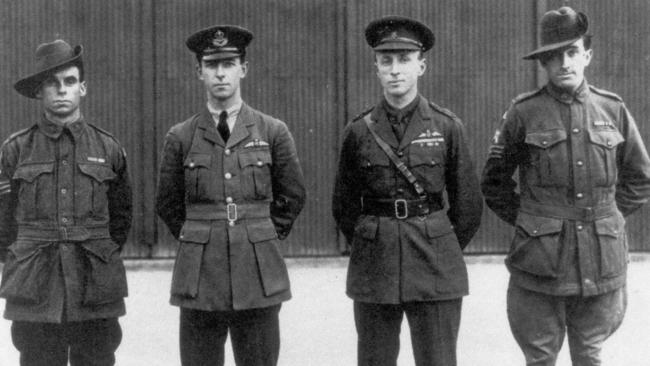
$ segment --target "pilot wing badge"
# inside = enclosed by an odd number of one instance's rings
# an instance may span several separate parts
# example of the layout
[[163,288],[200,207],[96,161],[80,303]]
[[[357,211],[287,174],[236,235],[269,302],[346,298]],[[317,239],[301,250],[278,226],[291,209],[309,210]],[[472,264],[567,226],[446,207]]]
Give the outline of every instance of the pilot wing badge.
[[422,146],[441,146],[439,145],[445,142],[443,135],[437,131],[432,131],[428,129],[426,131],[421,133],[418,137],[411,142],[411,144],[419,144]]

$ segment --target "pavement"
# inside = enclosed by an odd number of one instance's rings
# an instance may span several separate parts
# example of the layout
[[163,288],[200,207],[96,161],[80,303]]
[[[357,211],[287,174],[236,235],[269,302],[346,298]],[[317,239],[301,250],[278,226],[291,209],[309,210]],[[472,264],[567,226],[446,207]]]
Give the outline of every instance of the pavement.
[[[292,284],[293,299],[283,305],[281,312],[281,347],[279,365],[306,366],[356,365],[356,335],[353,322],[352,301],[344,295],[347,258],[292,258],[287,260]],[[178,309],[168,304],[172,260],[127,261],[130,295],[127,299],[127,315],[120,320],[124,335],[122,343],[117,353],[117,365],[130,366],[180,366],[178,346]],[[524,364],[524,359],[511,335],[506,318],[506,291],[508,274],[503,263],[503,256],[467,256],[471,295],[464,298],[460,333],[458,343],[458,365],[463,366],[518,366]],[[650,274],[650,254],[633,254],[628,273],[628,285],[629,303],[625,320],[619,329],[605,344],[603,351],[603,365],[647,366],[650,359],[650,315],[650,290],[647,285]],[[10,343],[10,321],[0,319],[0,366],[18,365],[18,354]],[[414,365],[406,320],[401,333],[401,349],[398,366]],[[568,350],[565,341],[557,366],[570,365]],[[234,365],[229,341],[226,345],[226,365]],[[0,309],[4,309],[4,302],[0,300]]]

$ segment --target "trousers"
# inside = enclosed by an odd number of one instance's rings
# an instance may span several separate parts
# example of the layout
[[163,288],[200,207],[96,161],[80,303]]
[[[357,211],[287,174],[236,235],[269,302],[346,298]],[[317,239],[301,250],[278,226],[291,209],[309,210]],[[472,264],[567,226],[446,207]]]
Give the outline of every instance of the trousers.
[[115,364],[115,358],[114,354],[122,339],[122,332],[117,318],[109,318],[76,322],[48,323],[17,321],[12,322],[11,331],[13,344],[20,353],[20,366],[66,366],[70,360],[70,366],[111,366]]
[[604,341],[617,330],[622,322],[626,310],[627,298],[625,287],[601,295],[584,297],[580,296],[554,296],[528,290],[511,284],[507,296],[507,314],[512,334],[523,352],[528,366],[551,366],[556,364],[557,357],[564,340],[565,333],[568,337],[568,343],[573,366],[594,366],[601,365],[600,352]]
[[416,366],[456,366],[456,346],[460,322],[462,298],[442,301],[418,302],[409,302],[396,305],[354,302],[354,314],[358,340],[357,349],[359,366],[396,366],[400,345],[399,338],[403,316],[405,313],[409,324],[414,357]]
[[279,312],[281,304],[265,308],[229,311],[204,311],[180,307],[180,343],[181,365],[186,366],[217,366],[224,365],[224,346],[229,332],[230,334],[236,366],[273,366],[277,365],[280,347]]

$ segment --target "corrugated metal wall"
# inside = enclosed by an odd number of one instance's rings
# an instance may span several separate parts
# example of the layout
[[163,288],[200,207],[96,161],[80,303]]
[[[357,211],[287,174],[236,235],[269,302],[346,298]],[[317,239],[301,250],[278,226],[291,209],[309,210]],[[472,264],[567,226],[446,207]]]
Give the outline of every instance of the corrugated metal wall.
[[[256,34],[249,50],[250,72],[243,84],[244,99],[254,107],[286,121],[293,132],[307,180],[308,202],[284,248],[288,255],[332,255],[338,253],[337,233],[329,210],[340,133],[346,121],[377,102],[381,94],[372,63],[372,54],[363,37],[363,29],[371,19],[391,13],[415,17],[430,25],[437,36],[436,46],[427,56],[428,71],[419,83],[422,94],[457,113],[467,125],[478,173],[482,169],[490,138],[511,98],[544,82],[542,73],[534,63],[521,60],[522,55],[535,47],[537,20],[547,9],[556,8],[567,1],[451,0],[426,1],[368,0],[223,0],[219,1],[125,0],[37,0],[25,2],[0,2],[0,69],[0,108],[3,112],[0,134],[2,138],[36,120],[39,104],[19,96],[12,88],[14,81],[30,72],[36,44],[59,37],[85,46],[89,94],[82,109],[86,115],[114,133],[126,147],[135,189],[135,223],[125,255],[143,257],[172,256],[176,245],[154,214],[153,203],[158,155],[166,130],[202,108],[205,97],[195,75],[193,55],[184,47],[184,40],[192,31],[217,23],[241,24]],[[645,140],[650,141],[647,117],[650,113],[645,86],[650,85],[650,48],[646,43],[650,28],[646,18],[650,4],[643,0],[619,2],[586,0],[569,2],[590,15],[595,52],[587,77],[596,85],[620,93],[636,117]],[[502,252],[507,249],[511,230],[486,210],[481,228],[469,252]],[[648,208],[629,220],[632,249],[650,250],[650,226],[645,224]]]

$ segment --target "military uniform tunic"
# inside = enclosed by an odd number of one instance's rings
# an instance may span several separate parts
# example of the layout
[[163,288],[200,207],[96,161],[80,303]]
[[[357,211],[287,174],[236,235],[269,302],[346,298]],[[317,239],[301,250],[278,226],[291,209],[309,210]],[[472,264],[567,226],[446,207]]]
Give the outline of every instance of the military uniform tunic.
[[[628,244],[626,239],[624,218],[642,205],[650,195],[650,160],[633,119],[619,96],[588,85],[585,81],[572,96],[550,84],[534,92],[518,97],[505,115],[501,126],[496,133],[483,174],[482,187],[488,206],[503,220],[517,228],[506,260],[513,284],[532,290],[552,295],[597,295],[622,287],[625,283]],[[516,183],[511,176],[519,168],[519,193],[515,192]]]
[[174,236],[180,241],[172,278],[171,303],[178,306],[207,311],[224,311],[268,307],[289,299],[291,295],[287,270],[281,254],[279,241],[287,236],[305,201],[304,182],[293,139],[286,125],[282,122],[255,110],[244,103],[227,143],[223,141],[208,109],[171,128],[166,137],[162,155],[157,198],[157,211]]
[[[419,194],[397,169],[372,136],[364,120],[360,117],[345,128],[333,198],[333,214],[337,224],[351,245],[351,254],[347,282],[347,294],[355,301],[391,304],[413,301],[431,301],[458,298],[468,293],[467,274],[462,251],[479,227],[482,205],[477,178],[468,152],[464,127],[458,118],[447,110],[439,107],[418,95],[418,105],[406,127],[403,138],[398,142],[381,103],[369,113],[378,134],[413,173],[426,192],[429,213],[404,219],[364,213],[363,200],[419,200]],[[448,201],[443,198],[446,190]]]
[[131,224],[131,192],[124,151],[112,135],[80,119],[66,126],[53,123],[44,118],[35,125],[13,135],[2,145],[0,161],[0,250],[8,249],[7,259],[3,272],[0,296],[7,299],[5,317],[11,320],[41,322],[81,321],[92,319],[117,317],[125,313],[123,297],[127,295],[126,275],[120,254]]

